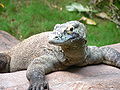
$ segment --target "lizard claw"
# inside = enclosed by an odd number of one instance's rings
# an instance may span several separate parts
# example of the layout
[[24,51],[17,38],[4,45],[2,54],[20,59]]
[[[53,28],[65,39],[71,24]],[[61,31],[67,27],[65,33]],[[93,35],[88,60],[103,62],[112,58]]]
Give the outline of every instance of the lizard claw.
[[36,81],[38,82],[33,83],[29,86],[28,90],[49,90],[49,87],[47,82],[46,81],[42,82],[40,81]]

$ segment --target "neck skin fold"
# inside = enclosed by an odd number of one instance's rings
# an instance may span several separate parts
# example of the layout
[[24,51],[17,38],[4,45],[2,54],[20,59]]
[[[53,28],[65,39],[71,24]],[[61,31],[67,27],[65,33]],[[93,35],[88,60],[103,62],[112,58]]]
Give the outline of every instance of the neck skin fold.
[[63,50],[66,57],[66,58],[70,58],[73,59],[71,58],[75,59],[79,59],[83,57],[85,57],[86,53],[86,49],[85,51],[86,47],[86,46],[85,42],[86,44],[85,40],[83,41],[77,40],[79,41],[74,42],[69,45],[65,45],[61,46],[62,50]]

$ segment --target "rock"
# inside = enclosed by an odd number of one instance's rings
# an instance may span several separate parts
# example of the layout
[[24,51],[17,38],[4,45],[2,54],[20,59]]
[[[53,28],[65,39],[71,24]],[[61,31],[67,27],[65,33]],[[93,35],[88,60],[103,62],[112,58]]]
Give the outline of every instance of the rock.
[[4,31],[0,30],[0,51],[4,51],[8,50],[14,46],[21,41],[18,40],[14,37],[8,33]]
[[28,84],[28,83],[27,79],[25,75],[26,75],[26,71],[20,71],[18,72],[12,73],[8,73],[0,74],[0,90],[7,90],[5,89],[10,90],[27,90]]
[[[48,81],[50,86],[50,90],[120,90],[120,70],[118,68],[106,65],[100,64],[102,65],[93,65],[80,68],[81,67],[74,67],[67,69],[69,70],[63,71],[59,71],[51,73],[47,75],[46,76],[46,77]],[[0,74],[0,90],[27,90],[29,83],[27,79],[26,78],[26,71],[17,71],[19,72],[8,73]],[[110,47],[114,48],[120,52],[120,42],[119,44],[107,45]],[[9,38],[7,39],[6,38],[4,35],[5,39],[2,40],[9,40],[7,41],[9,42],[10,41]],[[11,47],[15,45],[15,43],[10,45],[12,46]],[[1,43],[0,45],[1,47]]]
[[[92,65],[94,66],[89,66],[81,68],[76,67],[76,68],[69,69],[65,71],[59,71],[49,74],[46,76],[50,86],[50,90],[111,90],[109,89],[115,90],[119,90],[120,88],[120,70],[117,68],[111,66],[105,65]],[[17,72],[11,73],[0,74],[0,90],[27,90],[27,89],[29,85],[28,80],[26,78],[26,71],[21,71]]]
[[72,69],[67,71],[60,71],[52,73],[48,75],[47,74],[47,78],[48,78],[51,89],[52,90],[108,90],[113,89],[115,90],[120,89],[120,70],[114,67],[105,65],[92,65],[94,66],[89,66],[81,68]]

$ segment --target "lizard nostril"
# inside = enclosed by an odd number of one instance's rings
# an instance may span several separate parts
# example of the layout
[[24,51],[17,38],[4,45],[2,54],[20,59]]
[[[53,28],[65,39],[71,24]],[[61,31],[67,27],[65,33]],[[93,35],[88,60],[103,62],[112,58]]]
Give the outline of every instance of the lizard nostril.
[[55,38],[58,38],[58,36],[55,36]]

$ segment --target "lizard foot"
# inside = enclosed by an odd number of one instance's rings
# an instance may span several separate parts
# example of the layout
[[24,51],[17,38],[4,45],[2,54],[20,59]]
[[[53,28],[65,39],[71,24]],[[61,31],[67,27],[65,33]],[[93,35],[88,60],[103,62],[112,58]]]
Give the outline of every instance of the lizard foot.
[[46,81],[42,82],[40,81],[36,81],[35,83],[31,83],[31,84],[28,89],[29,90],[49,90],[49,87],[47,82]]

